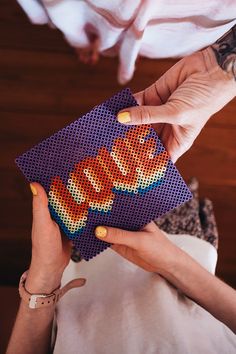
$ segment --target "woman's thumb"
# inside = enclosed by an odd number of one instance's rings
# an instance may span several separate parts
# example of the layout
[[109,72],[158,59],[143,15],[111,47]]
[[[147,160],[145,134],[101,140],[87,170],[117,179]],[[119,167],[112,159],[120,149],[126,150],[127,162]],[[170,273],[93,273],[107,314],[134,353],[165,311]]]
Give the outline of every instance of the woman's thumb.
[[48,207],[48,200],[47,195],[45,191],[41,185],[39,183],[33,182],[34,183],[30,183],[30,188],[33,195],[33,220],[34,222],[43,221],[43,222],[51,218]]
[[117,116],[117,120],[121,123],[131,125],[151,124],[162,123],[168,123],[170,124],[177,123],[176,120],[178,113],[178,109],[173,102],[166,102],[168,103],[158,106],[138,106],[127,108],[119,112]]
[[104,226],[97,226],[95,230],[95,233],[96,237],[106,242],[108,242],[114,244],[126,245],[127,246],[136,249],[137,247],[137,241],[138,233],[124,230],[116,228]]

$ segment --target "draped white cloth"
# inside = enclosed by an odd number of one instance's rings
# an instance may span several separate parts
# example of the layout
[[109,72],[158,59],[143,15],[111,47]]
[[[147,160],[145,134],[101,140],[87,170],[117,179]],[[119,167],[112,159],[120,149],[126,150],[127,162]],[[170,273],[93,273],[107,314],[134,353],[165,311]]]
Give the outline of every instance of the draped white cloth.
[[[74,278],[81,277],[87,278],[87,284],[82,288],[71,290],[58,302],[56,318],[57,328],[57,335],[53,354],[75,354],[79,353],[88,354],[173,354],[217,354],[236,354],[236,336],[224,325],[195,303],[178,291],[159,275],[147,272],[122,258],[113,251],[109,249],[88,262],[75,263],[71,262],[64,273],[63,284]],[[170,240],[192,256],[205,268],[214,274],[217,258],[216,249],[208,242],[189,235],[169,235]]]
[[84,48],[90,45],[94,34],[99,38],[98,51],[104,55],[119,55],[118,81],[124,84],[132,78],[135,68],[136,59],[138,55],[153,58],[181,57],[203,48],[213,43],[233,26],[236,22],[236,0],[133,0],[114,0],[110,1],[102,0],[17,0],[23,8],[32,22],[36,24],[52,24],[63,32],[64,36],[71,45],[77,48]]

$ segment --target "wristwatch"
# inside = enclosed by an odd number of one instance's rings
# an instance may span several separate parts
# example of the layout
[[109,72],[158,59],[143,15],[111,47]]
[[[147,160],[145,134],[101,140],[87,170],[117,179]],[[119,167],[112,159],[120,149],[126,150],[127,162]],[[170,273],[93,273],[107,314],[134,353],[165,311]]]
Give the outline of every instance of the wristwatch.
[[51,294],[33,294],[27,291],[25,287],[25,282],[27,277],[28,271],[27,271],[22,274],[22,275],[20,279],[19,286],[19,294],[21,298],[24,302],[28,304],[29,308],[33,309],[55,305],[64,294],[69,290],[73,288],[81,287],[85,284],[86,280],[82,278],[76,279],[73,280],[68,283],[62,288],[60,288],[60,286],[54,290]]

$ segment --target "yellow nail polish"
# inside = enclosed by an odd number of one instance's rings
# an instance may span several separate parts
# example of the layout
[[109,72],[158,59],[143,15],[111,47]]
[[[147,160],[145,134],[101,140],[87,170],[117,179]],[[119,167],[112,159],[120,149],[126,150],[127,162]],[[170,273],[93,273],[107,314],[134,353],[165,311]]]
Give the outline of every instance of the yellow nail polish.
[[122,112],[118,114],[117,118],[120,123],[127,123],[131,121],[131,117],[129,112]]
[[33,195],[36,196],[37,194],[37,190],[35,186],[31,184],[30,183],[30,188]]
[[97,226],[99,227],[96,227],[95,231],[95,235],[100,238],[105,238],[107,234],[107,230],[106,228],[102,226]]

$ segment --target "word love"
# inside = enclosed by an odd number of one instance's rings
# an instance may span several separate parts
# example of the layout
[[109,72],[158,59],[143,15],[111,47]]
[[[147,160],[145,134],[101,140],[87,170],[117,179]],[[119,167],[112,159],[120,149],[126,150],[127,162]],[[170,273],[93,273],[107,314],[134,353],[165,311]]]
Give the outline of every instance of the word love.
[[115,139],[110,152],[106,147],[101,147],[95,157],[88,157],[76,164],[70,173],[66,186],[59,176],[54,177],[51,184],[49,194],[49,204],[54,213],[59,217],[63,224],[72,235],[81,230],[86,226],[89,210],[106,213],[111,211],[113,202],[119,193],[128,193],[134,196],[139,193],[144,193],[159,184],[163,178],[167,167],[168,157],[166,151],[156,155],[156,143],[155,139],[149,136],[151,132],[150,126],[140,126],[131,129],[126,133],[125,137]]

